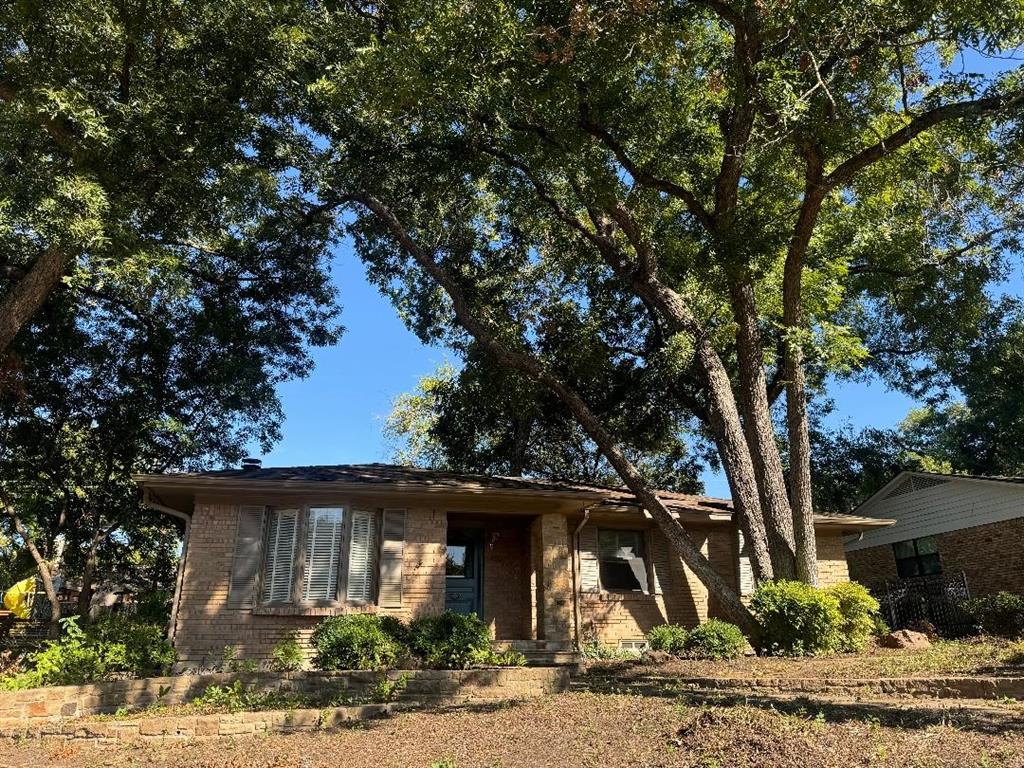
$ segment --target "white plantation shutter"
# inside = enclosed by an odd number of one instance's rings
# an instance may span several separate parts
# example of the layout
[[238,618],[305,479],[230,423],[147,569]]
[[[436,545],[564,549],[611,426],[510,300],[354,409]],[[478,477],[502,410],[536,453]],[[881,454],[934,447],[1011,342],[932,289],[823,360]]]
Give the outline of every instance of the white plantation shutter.
[[375,517],[372,512],[365,510],[353,510],[352,515],[352,524],[348,571],[347,600],[355,602],[372,602],[373,574],[375,562],[376,530]]
[[599,562],[597,553],[598,543],[597,528],[593,526],[585,526],[579,534],[580,588],[582,592],[600,592]]
[[296,538],[299,510],[276,510],[271,513],[268,529],[262,600],[265,602],[289,602],[292,598],[292,588],[294,569]]
[[756,585],[751,561],[749,544],[745,540],[744,534],[740,530],[738,533],[738,545],[739,559],[738,566],[739,586],[740,596],[744,597],[752,595],[754,593]]
[[402,589],[404,546],[406,513],[404,509],[385,509],[382,527],[380,565],[380,576],[378,602],[381,607],[390,608],[400,608],[402,604]]
[[309,601],[322,600],[334,600],[337,596],[337,584],[344,513],[342,508],[320,508],[314,507],[309,510],[309,515],[306,530],[306,552],[303,594],[303,600]]

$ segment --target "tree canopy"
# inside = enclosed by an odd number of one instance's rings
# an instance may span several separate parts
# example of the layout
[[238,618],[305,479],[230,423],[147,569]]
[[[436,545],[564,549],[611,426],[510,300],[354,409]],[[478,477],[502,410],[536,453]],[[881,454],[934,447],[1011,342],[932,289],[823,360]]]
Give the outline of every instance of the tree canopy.
[[[647,385],[647,408],[687,408],[717,447],[760,579],[795,574],[813,581],[815,568],[807,392],[827,377],[914,348],[919,359],[938,353],[942,323],[962,328],[987,301],[984,287],[1000,272],[1018,227],[1020,71],[974,64],[1020,43],[1022,11],[1019,3],[652,2],[538,4],[410,2],[350,6],[321,14],[303,104],[303,120],[326,145],[311,181],[325,200],[351,204],[354,241],[371,272],[423,339],[466,348],[470,338],[500,366],[525,376],[556,398],[655,517],[689,564],[743,621],[743,607],[714,575],[624,450],[630,425],[604,418],[582,372],[593,365]],[[771,408],[784,390],[788,460],[780,455]]]

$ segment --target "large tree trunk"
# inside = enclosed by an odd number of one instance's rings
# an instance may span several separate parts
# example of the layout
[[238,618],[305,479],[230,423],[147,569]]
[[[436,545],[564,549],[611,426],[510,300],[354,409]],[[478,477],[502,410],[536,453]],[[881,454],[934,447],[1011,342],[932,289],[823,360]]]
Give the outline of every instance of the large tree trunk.
[[738,519],[751,548],[751,558],[757,579],[762,582],[776,577],[774,570],[753,460],[744,432],[728,372],[707,334],[697,326],[679,295],[650,273],[633,275],[632,286],[637,295],[658,309],[672,332],[685,334],[694,340],[696,365],[707,391],[708,420],[729,484]]
[[58,284],[66,271],[68,258],[65,252],[57,246],[51,246],[40,255],[27,273],[17,281],[0,303],[0,355],[4,352],[19,332],[32,318]]
[[46,594],[51,606],[51,617],[48,630],[50,638],[58,638],[60,634],[61,609],[54,583],[50,565],[39,551],[18,515],[11,513],[12,518],[16,531],[22,539],[34,560]]
[[786,492],[784,472],[771,417],[763,359],[763,352],[753,287],[747,279],[739,278],[731,281],[730,288],[734,315],[737,323],[737,353],[739,365],[739,387],[744,429],[750,448],[750,452],[764,510],[775,578],[791,579],[797,576],[793,514]]
[[414,241],[391,210],[373,195],[362,195],[357,199],[376,216],[403,248],[449,297],[459,324],[499,362],[519,371],[550,390],[574,416],[579,424],[599,448],[643,507],[648,510],[672,547],[695,574],[721,602],[728,615],[750,636],[757,632],[757,623],[734,589],[722,578],[618,446],[608,431],[579,395],[549,372],[537,358],[528,353],[510,349],[500,342],[490,329],[471,309],[459,285],[436,260]]
[[811,483],[809,434],[805,395],[805,381],[802,363],[802,355],[798,347],[786,351],[786,382],[787,425],[790,447],[790,488],[795,522],[797,578],[811,584],[817,584],[817,556],[813,514],[812,487]]
[[795,526],[797,575],[802,581],[817,584],[817,556],[814,523],[809,434],[802,341],[805,322],[802,300],[802,276],[805,256],[826,192],[823,182],[823,164],[817,146],[809,144],[803,148],[806,167],[804,198],[787,254],[783,279],[783,321],[786,331],[784,369],[786,384],[787,424],[790,458],[790,494]]
[[111,527],[104,530],[96,530],[93,534],[83,567],[81,590],[78,597],[77,608],[77,615],[84,621],[89,620],[92,599],[94,592],[94,584],[95,574],[98,563],[98,551],[101,544],[115,528]]

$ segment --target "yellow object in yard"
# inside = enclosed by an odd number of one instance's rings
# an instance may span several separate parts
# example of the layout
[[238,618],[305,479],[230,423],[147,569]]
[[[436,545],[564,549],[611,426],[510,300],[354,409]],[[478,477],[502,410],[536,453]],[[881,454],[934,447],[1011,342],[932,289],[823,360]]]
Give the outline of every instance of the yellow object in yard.
[[35,576],[25,579],[15,584],[4,593],[3,600],[4,607],[11,611],[18,619],[27,619],[30,615],[32,599],[35,591]]

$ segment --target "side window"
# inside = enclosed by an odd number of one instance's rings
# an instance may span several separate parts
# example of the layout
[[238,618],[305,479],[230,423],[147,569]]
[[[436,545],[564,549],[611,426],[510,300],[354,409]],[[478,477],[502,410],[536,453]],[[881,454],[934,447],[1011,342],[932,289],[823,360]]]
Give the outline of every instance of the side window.
[[937,542],[934,537],[925,537],[896,543],[893,546],[898,574],[900,578],[910,578],[922,576],[934,575],[942,573],[942,565],[939,555]]
[[636,591],[648,593],[648,573],[644,541],[644,532],[635,530],[599,529],[598,534],[598,556],[601,587],[608,591]]

